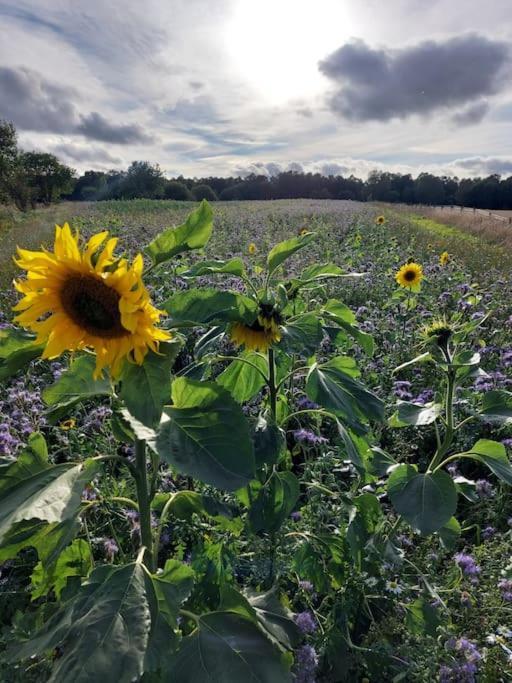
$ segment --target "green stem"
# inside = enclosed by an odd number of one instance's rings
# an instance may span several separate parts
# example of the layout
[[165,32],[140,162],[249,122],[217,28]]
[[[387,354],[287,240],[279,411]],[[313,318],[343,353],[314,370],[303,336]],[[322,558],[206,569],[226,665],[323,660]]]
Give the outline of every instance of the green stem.
[[151,501],[148,489],[147,469],[146,468],[146,441],[137,439],[135,442],[135,455],[137,475],[135,479],[139,509],[139,515],[141,544],[145,547],[145,557],[146,563],[150,571],[156,571],[156,566],[155,559],[153,553],[153,538],[151,526],[151,512],[150,505]]
[[271,415],[274,421],[276,421],[277,407],[277,392],[278,388],[276,384],[275,367],[275,359],[274,350],[271,348],[269,348],[268,353],[268,357],[269,373],[268,382],[270,403],[270,407]]
[[452,445],[454,434],[454,396],[456,384],[455,379],[456,371],[451,365],[451,360],[447,352],[447,360],[449,363],[447,373],[447,386],[446,393],[445,418],[446,428],[443,441],[436,451],[428,469],[430,471],[436,469],[441,461]]
[[278,384],[277,387],[278,390],[288,379],[290,379],[297,373],[303,371],[309,371],[311,367],[307,366],[301,366],[289,372]]

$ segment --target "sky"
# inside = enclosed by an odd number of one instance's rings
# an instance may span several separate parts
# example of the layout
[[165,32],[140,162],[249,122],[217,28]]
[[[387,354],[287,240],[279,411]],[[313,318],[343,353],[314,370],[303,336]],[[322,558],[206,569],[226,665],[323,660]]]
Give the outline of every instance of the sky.
[[166,176],[244,175],[254,172],[270,175],[289,169],[365,177],[373,168],[414,174],[425,171],[462,177],[498,173],[512,176],[512,0],[279,0],[43,0],[0,0],[0,117],[15,122],[22,148],[51,152],[78,171],[126,168],[133,159],[159,163]]

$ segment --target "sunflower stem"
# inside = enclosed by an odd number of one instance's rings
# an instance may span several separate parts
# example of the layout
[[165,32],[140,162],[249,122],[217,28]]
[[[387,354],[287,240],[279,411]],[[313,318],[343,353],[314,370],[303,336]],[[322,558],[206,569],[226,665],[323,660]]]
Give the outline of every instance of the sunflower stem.
[[152,572],[156,570],[155,560],[153,550],[153,538],[151,526],[151,520],[150,497],[148,487],[146,453],[146,441],[137,439],[135,442],[135,447],[136,473],[135,480],[139,510],[140,534],[141,546],[145,546],[145,561],[147,566]]
[[270,404],[270,409],[272,418],[274,422],[276,421],[277,407],[277,394],[278,388],[276,384],[276,377],[275,356],[273,348],[269,348],[268,353],[269,376],[268,381]]

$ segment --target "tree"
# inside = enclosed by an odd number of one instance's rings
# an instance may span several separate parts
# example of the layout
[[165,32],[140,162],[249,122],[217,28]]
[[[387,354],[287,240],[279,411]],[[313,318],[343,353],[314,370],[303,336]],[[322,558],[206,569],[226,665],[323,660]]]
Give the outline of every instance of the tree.
[[170,199],[176,200],[187,201],[193,200],[193,197],[187,186],[180,182],[176,181],[170,181],[165,185],[164,194],[165,198]]
[[13,179],[18,152],[16,131],[13,124],[6,121],[0,120],[0,203],[6,203],[11,199],[10,194],[10,185]]
[[129,167],[125,177],[120,184],[119,191],[121,197],[126,198],[137,198],[137,197],[154,199],[163,197],[165,186],[165,179],[161,170],[158,164],[152,164],[146,161],[134,161]]
[[421,173],[415,181],[415,191],[416,201],[421,204],[439,205],[446,203],[445,187],[442,179],[429,173]]
[[209,185],[205,184],[199,184],[192,188],[191,192],[193,197],[197,201],[202,201],[204,198],[208,201],[217,201],[217,196],[213,189]]
[[60,163],[56,156],[47,153],[25,152],[20,155],[20,160],[21,168],[25,176],[28,187],[32,190],[34,202],[41,202],[45,204],[49,204],[59,199],[61,195],[70,192],[72,189],[75,171],[67,166]]

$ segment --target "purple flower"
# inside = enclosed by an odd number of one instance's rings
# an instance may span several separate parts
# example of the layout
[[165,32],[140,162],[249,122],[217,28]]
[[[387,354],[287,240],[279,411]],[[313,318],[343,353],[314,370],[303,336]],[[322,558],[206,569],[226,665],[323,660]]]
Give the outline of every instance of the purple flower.
[[298,584],[300,589],[304,590],[306,592],[313,592],[314,588],[313,584],[310,581],[306,580],[300,580]]
[[481,568],[477,565],[475,559],[471,555],[463,553],[457,553],[454,558],[456,563],[462,571],[464,575],[472,577],[476,577],[481,572]]
[[293,431],[293,435],[296,440],[300,442],[306,443],[310,445],[320,445],[328,442],[328,439],[317,435],[313,432],[302,427],[301,429]]
[[502,594],[502,599],[506,602],[512,602],[512,579],[503,579],[498,582],[498,587]]
[[319,408],[319,405],[308,398],[306,397],[302,397],[297,400],[297,407],[301,410],[310,410]]
[[494,490],[491,483],[485,479],[478,479],[475,485],[476,491],[480,499],[491,498],[494,494]]
[[310,611],[305,611],[298,613],[294,616],[294,620],[300,631],[304,634],[311,634],[317,630],[317,624],[315,619],[313,615]]
[[507,448],[512,449],[512,438],[506,438],[501,441],[501,443]]
[[489,540],[494,536],[496,532],[495,528],[489,525],[482,530],[482,536],[484,540]]
[[110,562],[112,562],[115,556],[119,552],[119,548],[115,540],[111,538],[107,538],[103,543],[104,550],[106,559]]
[[293,521],[296,522],[300,521],[302,518],[302,514],[299,512],[301,511],[293,511],[290,516]]
[[311,645],[305,644],[298,649],[295,654],[294,675],[295,683],[315,683],[315,674],[319,663],[319,659],[315,650]]

